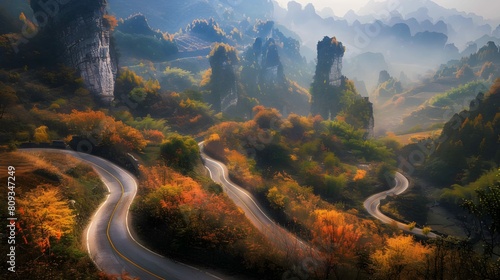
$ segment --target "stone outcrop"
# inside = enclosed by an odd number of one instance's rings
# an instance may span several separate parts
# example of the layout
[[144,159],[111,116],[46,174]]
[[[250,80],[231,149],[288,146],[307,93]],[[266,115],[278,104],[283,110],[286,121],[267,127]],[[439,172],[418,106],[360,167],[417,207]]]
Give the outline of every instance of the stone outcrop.
[[284,74],[284,70],[280,58],[277,45],[274,39],[270,38],[264,43],[261,37],[257,37],[253,45],[249,50],[246,56],[246,59],[249,63],[253,63],[260,73],[256,77],[256,83],[259,84],[265,83],[269,84],[273,84],[284,83],[286,79]]
[[367,105],[367,113],[369,117],[368,118],[368,122],[369,123],[365,124],[365,129],[366,129],[368,133],[367,135],[369,138],[373,138],[374,136],[374,132],[375,120],[374,116],[373,103],[370,102],[368,97],[364,97],[364,99]]
[[212,70],[211,81],[211,92],[212,98],[211,102],[215,111],[222,112],[226,112],[231,107],[237,105],[238,101],[238,86],[236,73],[235,69],[238,62],[236,51],[233,47],[225,44],[218,44],[213,49],[209,57],[209,62]]
[[[335,119],[339,113],[344,113],[346,121],[356,128],[365,129],[368,137],[373,135],[374,120],[373,111],[373,104],[369,101],[368,97],[362,97],[357,91],[353,81],[348,80],[342,73],[342,61],[345,51],[344,45],[334,37],[332,38],[325,36],[317,45],[317,64],[315,74],[311,88],[311,113],[320,115],[325,119]],[[352,100],[347,102],[344,100]]]
[[35,14],[46,15],[37,19],[46,38],[53,39],[58,52],[57,59],[62,63],[76,69],[81,76],[88,90],[107,104],[114,99],[114,87],[117,70],[117,61],[111,46],[110,33],[110,27],[105,18],[107,1],[103,0],[52,0],[45,1],[32,1],[31,5]]
[[311,110],[313,114],[319,114],[325,119],[329,119],[333,118],[343,109],[340,104],[341,100],[342,91],[345,87],[346,83],[346,79],[342,74],[342,59],[345,52],[345,48],[342,43],[338,41],[335,37],[331,38],[326,35],[321,42],[320,40],[317,45],[317,62],[315,74],[311,89],[311,94],[312,98],[311,103]]

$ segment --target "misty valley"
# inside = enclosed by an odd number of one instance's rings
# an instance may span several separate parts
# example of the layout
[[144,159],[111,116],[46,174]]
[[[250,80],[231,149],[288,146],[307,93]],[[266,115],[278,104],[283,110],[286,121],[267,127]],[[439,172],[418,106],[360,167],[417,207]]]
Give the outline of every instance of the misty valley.
[[286,0],[86,0],[0,0],[0,179],[3,183],[0,213],[5,225],[0,235],[1,279],[384,279],[500,279],[500,16],[491,14],[500,4],[481,0],[474,5],[443,0],[360,0],[356,1]]

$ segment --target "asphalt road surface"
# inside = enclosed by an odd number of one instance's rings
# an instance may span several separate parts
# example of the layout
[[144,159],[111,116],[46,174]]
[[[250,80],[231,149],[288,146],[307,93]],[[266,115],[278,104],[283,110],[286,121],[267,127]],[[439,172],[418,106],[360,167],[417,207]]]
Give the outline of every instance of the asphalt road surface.
[[252,194],[234,183],[229,179],[227,166],[204,153],[203,148],[203,142],[199,143],[201,156],[206,169],[208,170],[213,181],[222,185],[223,189],[228,196],[239,208],[243,210],[246,216],[252,223],[259,230],[276,246],[292,254],[310,255],[315,255],[314,250],[306,243],[273,221],[263,210]]
[[[78,158],[90,164],[99,175],[109,191],[105,201],[100,207],[92,218],[84,234],[85,243],[90,256],[99,269],[109,274],[118,275],[125,272],[132,276],[142,279],[183,279],[187,280],[208,279],[226,279],[225,275],[220,277],[203,270],[166,258],[147,249],[134,239],[129,228],[128,217],[130,206],[137,192],[137,181],[131,174],[107,160],[87,154],[64,150],[43,149],[44,152],[64,153],[70,156]],[[27,149],[22,151],[35,152],[40,149]]]
[[[385,198],[389,195],[400,195],[408,189],[409,185],[409,181],[405,176],[398,172],[396,172],[395,176],[395,180],[396,184],[394,188],[380,193],[374,194],[364,201],[364,206],[367,211],[371,215],[384,223],[389,224],[393,223],[397,224],[398,228],[416,235],[425,236],[423,233],[421,228],[415,228],[411,231],[409,230],[408,225],[397,221],[384,215],[380,210],[380,201]],[[431,232],[426,237],[433,238],[439,236]]]

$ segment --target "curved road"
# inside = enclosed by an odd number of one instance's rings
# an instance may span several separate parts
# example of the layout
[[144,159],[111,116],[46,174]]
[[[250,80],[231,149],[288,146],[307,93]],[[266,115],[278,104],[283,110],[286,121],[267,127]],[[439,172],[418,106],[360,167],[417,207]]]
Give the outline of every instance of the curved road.
[[[137,182],[131,174],[107,160],[87,154],[64,150],[42,149],[45,151],[64,153],[82,160],[90,164],[99,175],[109,191],[105,201],[93,216],[85,234],[85,242],[90,256],[99,269],[109,274],[119,275],[124,272],[141,279],[184,279],[188,280],[197,279],[222,279],[222,278],[188,265],[171,260],[153,252],[138,243],[131,234],[128,223],[128,215],[130,206],[137,192]],[[24,151],[36,151],[41,149],[27,149]]]
[[[130,231],[128,224],[128,215],[130,206],[137,192],[137,182],[131,174],[107,160],[87,154],[64,150],[54,150],[42,149],[48,151],[67,154],[85,161],[94,167],[109,191],[105,201],[96,212],[86,230],[85,237],[85,242],[90,256],[97,266],[106,273],[118,275],[124,272],[141,279],[222,279],[222,278],[188,265],[168,259],[147,249],[136,241]],[[262,209],[251,194],[229,180],[227,166],[211,158],[203,152],[203,143],[200,143],[201,156],[212,180],[222,185],[226,193],[245,213],[249,219],[269,240],[289,253],[315,255],[314,250],[308,245],[292,234],[275,223]],[[396,221],[386,216],[379,211],[380,201],[388,195],[399,195],[408,189],[409,181],[400,173],[395,173],[396,186],[391,190],[372,195],[364,202],[364,206],[371,215],[385,223],[391,223],[396,222],[400,229],[408,231],[407,225]],[[422,229],[416,228],[410,232],[423,236]],[[437,234],[429,233],[427,237],[436,238]],[[27,151],[36,151],[40,149],[27,149]]]
[[[416,235],[425,236],[420,228],[414,228],[411,232],[408,228],[408,225],[397,221],[384,215],[380,210],[380,201],[385,198],[389,195],[399,195],[407,190],[409,186],[409,181],[405,176],[398,172],[396,172],[395,176],[395,180],[396,184],[394,188],[380,193],[374,194],[364,201],[364,206],[368,213],[382,222],[387,224],[396,223],[399,229],[412,233]],[[431,238],[435,238],[439,236],[431,232],[426,236]]]
[[303,241],[277,224],[264,212],[259,204],[250,193],[241,187],[233,183],[228,177],[229,172],[226,165],[212,158],[203,152],[203,142],[199,143],[201,156],[204,164],[209,173],[212,180],[217,183],[221,184],[225,192],[236,205],[243,210],[246,216],[256,228],[260,230],[272,243],[288,253],[295,255],[300,255],[304,256],[306,254],[315,256],[315,250]]
[[[286,248],[312,249],[308,245],[278,225],[266,215],[252,195],[244,189],[230,181],[226,165],[212,158],[203,152],[203,142],[199,143],[201,156],[212,180],[222,185],[226,193],[235,203],[239,207],[243,210],[252,223],[266,235],[271,240],[279,243]],[[369,214],[387,224],[396,223],[400,229],[418,235],[425,236],[420,228],[415,228],[411,231],[408,230],[408,225],[389,218],[379,211],[380,201],[390,195],[399,195],[407,190],[409,186],[409,182],[407,178],[397,171],[395,177],[395,187],[387,191],[375,194],[364,201],[364,206]],[[437,235],[431,232],[426,236],[432,238],[438,237]]]

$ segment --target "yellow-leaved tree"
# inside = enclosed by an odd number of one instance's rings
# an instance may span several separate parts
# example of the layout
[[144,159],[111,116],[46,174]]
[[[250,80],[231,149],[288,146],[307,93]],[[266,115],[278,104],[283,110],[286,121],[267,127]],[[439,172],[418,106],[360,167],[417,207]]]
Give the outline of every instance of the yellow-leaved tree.
[[51,238],[58,240],[63,235],[71,232],[75,223],[73,211],[69,207],[68,202],[64,201],[61,194],[57,188],[51,185],[42,185],[30,191],[22,198],[18,200],[21,215],[22,229],[26,242],[35,242],[39,249],[43,252],[50,248],[50,242]]
[[49,142],[50,140],[50,138],[48,134],[48,127],[46,126],[41,126],[37,128],[36,127],[34,134],[34,141],[39,143],[42,142]]
[[432,248],[415,241],[412,236],[400,235],[386,239],[386,246],[382,249],[376,250],[371,256],[374,272],[374,279],[422,279],[424,275],[420,275],[425,271],[426,265],[426,260],[432,252]]
[[313,243],[319,250],[320,257],[323,261],[317,272],[319,278],[328,279],[333,276],[336,279],[344,279],[354,277],[349,273],[355,270],[354,265],[356,262],[356,254],[362,246],[360,240],[363,235],[362,222],[352,215],[335,210],[316,210],[314,213],[313,234]]

